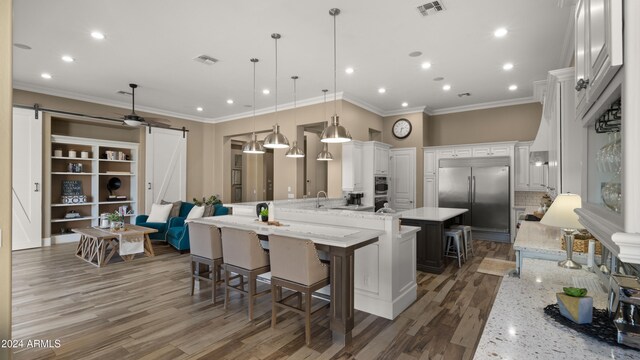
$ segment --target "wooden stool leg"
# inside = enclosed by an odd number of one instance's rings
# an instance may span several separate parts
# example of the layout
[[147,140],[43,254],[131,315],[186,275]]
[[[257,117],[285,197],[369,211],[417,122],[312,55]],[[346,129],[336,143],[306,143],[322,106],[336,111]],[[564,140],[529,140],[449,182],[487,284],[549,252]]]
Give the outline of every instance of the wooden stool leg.
[[228,305],[229,299],[229,272],[226,268],[222,271],[224,271],[225,277],[225,290],[224,309],[226,310]]
[[195,279],[194,275],[195,269],[194,262],[192,259],[191,264],[191,296],[195,295],[194,294],[194,289]]
[[248,283],[249,289],[248,293],[249,297],[249,319],[253,321],[254,307],[256,288],[256,276],[251,274],[248,278]]
[[305,294],[305,329],[305,341],[307,346],[309,346],[311,341],[311,291],[307,290]]

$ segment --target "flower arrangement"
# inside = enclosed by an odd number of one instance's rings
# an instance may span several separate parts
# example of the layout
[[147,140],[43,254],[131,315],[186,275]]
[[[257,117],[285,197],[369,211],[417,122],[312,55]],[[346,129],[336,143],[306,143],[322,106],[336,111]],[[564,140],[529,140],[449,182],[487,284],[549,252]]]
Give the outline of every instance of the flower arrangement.
[[201,201],[195,198],[193,198],[193,202],[196,206],[209,205],[213,205],[222,204],[222,202],[218,197],[220,196],[217,194],[215,195],[211,195],[208,199],[204,197],[203,196],[202,201]]

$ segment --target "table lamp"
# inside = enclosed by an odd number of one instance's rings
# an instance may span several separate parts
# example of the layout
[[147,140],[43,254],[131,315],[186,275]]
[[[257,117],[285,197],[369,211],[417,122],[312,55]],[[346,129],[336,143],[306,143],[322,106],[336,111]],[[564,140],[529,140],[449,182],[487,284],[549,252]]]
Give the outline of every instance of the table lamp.
[[567,259],[559,262],[557,266],[570,269],[580,269],[582,266],[572,260],[574,233],[577,229],[585,228],[578,222],[578,216],[573,210],[577,208],[581,208],[581,199],[580,195],[567,193],[558,195],[539,223],[544,225],[561,228],[566,245]]

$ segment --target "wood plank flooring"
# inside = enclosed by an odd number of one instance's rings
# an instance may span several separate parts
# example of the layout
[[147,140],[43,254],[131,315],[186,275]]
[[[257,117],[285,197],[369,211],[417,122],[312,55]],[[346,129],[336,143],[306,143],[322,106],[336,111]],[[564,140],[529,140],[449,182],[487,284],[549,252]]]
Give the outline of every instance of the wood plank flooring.
[[27,340],[60,340],[61,346],[57,348],[21,348],[14,352],[14,359],[341,359],[471,359],[495,297],[502,278],[475,272],[483,257],[514,260],[512,245],[485,241],[475,241],[476,256],[459,270],[452,262],[441,275],[418,272],[418,300],[393,321],[357,311],[352,345],[346,347],[332,343],[328,320],[320,317],[312,323],[312,346],[307,348],[304,343],[304,326],[302,318],[291,312],[280,312],[276,329],[270,329],[271,304],[269,295],[258,299],[253,322],[247,321],[247,300],[237,294],[232,295],[229,310],[212,304],[210,287],[204,287],[190,297],[189,254],[182,255],[165,245],[154,243],[156,258],[139,258],[127,263],[111,263],[103,268],[97,268],[74,256],[75,244],[64,244],[45,248],[13,252],[13,338]]

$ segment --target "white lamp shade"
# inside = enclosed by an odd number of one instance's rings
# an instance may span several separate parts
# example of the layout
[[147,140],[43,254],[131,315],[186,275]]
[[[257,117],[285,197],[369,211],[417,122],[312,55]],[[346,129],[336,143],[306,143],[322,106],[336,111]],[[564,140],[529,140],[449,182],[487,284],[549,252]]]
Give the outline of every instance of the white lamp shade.
[[559,194],[556,198],[541,220],[540,223],[544,225],[569,229],[581,229],[585,227],[578,221],[578,215],[573,211],[577,208],[581,208],[581,197],[576,194]]

